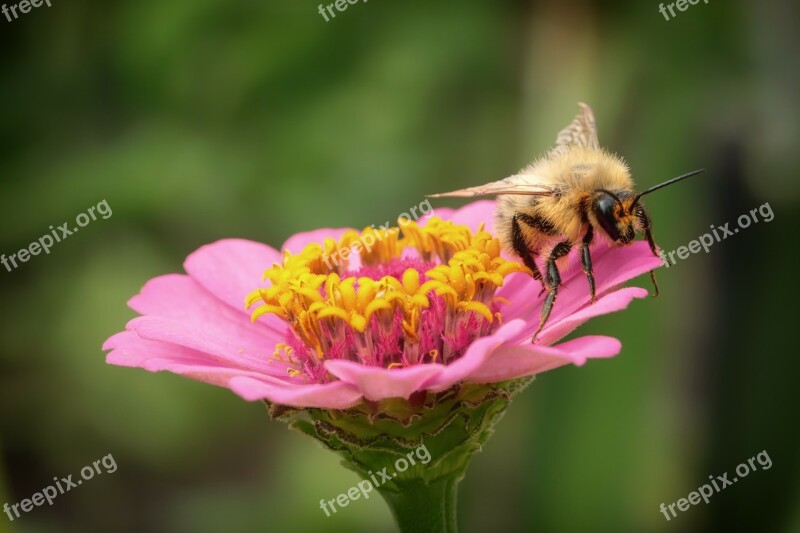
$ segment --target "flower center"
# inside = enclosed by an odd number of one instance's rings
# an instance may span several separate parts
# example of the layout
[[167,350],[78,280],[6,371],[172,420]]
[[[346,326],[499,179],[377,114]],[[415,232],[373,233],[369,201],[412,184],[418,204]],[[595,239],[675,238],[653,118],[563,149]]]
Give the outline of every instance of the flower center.
[[289,322],[285,343],[279,344],[272,358],[288,363],[290,376],[314,382],[330,381],[322,363],[327,359],[348,359],[367,365],[390,368],[437,362],[446,364],[458,358],[475,339],[493,332],[502,319],[494,293],[509,273],[527,270],[521,264],[501,258],[499,241],[481,227],[475,234],[467,227],[433,217],[424,227],[405,219],[399,220],[400,226],[385,230],[366,229],[362,232],[348,231],[337,241],[328,237],[323,244],[310,243],[298,255],[285,250],[281,264],[275,264],[265,272],[264,278],[271,281],[271,287],[257,289],[247,296],[246,308],[260,304],[252,313],[253,322],[265,314],[274,314]]

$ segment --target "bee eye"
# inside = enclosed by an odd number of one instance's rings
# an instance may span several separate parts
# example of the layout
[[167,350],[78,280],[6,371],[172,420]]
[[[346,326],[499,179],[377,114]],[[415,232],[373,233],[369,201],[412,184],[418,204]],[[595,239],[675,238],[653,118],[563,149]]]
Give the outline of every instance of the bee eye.
[[618,241],[621,237],[617,222],[618,218],[615,209],[618,204],[617,200],[613,197],[606,193],[600,192],[596,197],[593,206],[593,211],[598,222],[601,227],[613,241]]

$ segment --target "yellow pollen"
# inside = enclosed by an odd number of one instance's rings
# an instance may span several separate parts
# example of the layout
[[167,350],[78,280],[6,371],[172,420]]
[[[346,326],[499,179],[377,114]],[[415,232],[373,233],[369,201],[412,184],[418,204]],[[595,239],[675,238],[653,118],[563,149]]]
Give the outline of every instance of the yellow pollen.
[[[281,264],[275,264],[263,273],[270,286],[256,289],[246,296],[245,306],[249,309],[258,304],[250,316],[253,321],[266,314],[273,314],[289,322],[302,342],[322,359],[336,335],[344,335],[342,327],[348,327],[357,335],[363,335],[373,322],[389,331],[396,315],[400,314],[407,343],[417,341],[420,333],[422,310],[429,307],[431,294],[442,297],[449,314],[457,318],[473,313],[491,323],[496,317],[491,307],[495,290],[503,285],[505,277],[514,272],[528,272],[524,265],[501,258],[499,241],[481,227],[474,234],[469,227],[432,217],[424,227],[405,219],[401,221],[402,228],[376,229],[369,227],[361,232],[347,231],[338,241],[328,237],[322,244],[310,243],[299,253],[284,252]],[[405,270],[400,277],[386,276],[378,280],[346,275],[354,256],[364,265],[386,264],[401,257],[406,248],[414,248],[424,261],[438,264],[424,273],[425,282],[420,272],[412,268]],[[274,358],[290,364],[289,375],[296,376],[299,371],[290,367],[294,362],[292,349],[283,343],[276,347]],[[427,354],[436,362],[440,354],[433,350]],[[392,362],[388,368],[404,365]],[[335,254],[339,262],[330,261]]]

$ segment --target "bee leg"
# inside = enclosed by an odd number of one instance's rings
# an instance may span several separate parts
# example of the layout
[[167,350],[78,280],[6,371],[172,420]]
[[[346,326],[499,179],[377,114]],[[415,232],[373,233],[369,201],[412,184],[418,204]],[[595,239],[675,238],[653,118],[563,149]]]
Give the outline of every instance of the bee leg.
[[[645,238],[652,252],[655,256],[659,257],[657,246],[654,240],[652,229],[652,223],[650,218],[645,209],[641,204],[636,207],[636,215],[641,223]],[[654,286],[655,293],[654,291],[653,297],[659,296],[659,290],[656,278],[655,271],[651,269],[650,274],[651,280]]]
[[589,247],[593,238],[593,228],[590,224],[582,240],[581,255],[582,268],[587,278],[590,292],[591,303],[595,303],[595,281],[594,279],[592,262]]
[[548,289],[547,285],[543,280],[542,282],[542,288],[541,288],[539,293],[538,293],[537,297],[541,297]]
[[554,247],[549,256],[546,263],[546,284],[549,291],[542,308],[540,323],[537,330],[533,336],[532,342],[536,341],[538,335],[542,330],[548,319],[557,296],[557,291],[558,287],[561,283],[560,275],[555,261],[568,254],[572,247],[571,241],[564,241],[559,243]]
[[511,237],[512,245],[516,254],[522,259],[526,267],[532,271],[533,278],[544,285],[541,273],[532,257],[520,225],[519,220],[527,216],[523,213],[515,213],[512,219],[512,233]]

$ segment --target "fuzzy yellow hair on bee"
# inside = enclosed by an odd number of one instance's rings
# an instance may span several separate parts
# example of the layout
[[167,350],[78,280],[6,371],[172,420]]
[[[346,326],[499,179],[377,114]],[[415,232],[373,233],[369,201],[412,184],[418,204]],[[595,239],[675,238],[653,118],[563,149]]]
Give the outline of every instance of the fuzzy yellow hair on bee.
[[[597,232],[601,232],[617,245],[630,245],[637,232],[642,232],[653,254],[658,256],[658,249],[653,238],[651,220],[640,198],[646,194],[704,171],[699,170],[671,179],[637,194],[628,166],[624,160],[600,147],[593,112],[588,105],[579,102],[580,112],[570,124],[558,133],[555,146],[546,155],[509,177],[482,185],[430,196],[435,197],[468,197],[488,195],[497,195],[495,222],[497,234],[506,249],[518,256],[548,293],[543,306],[539,326],[533,337],[534,341],[545,325],[555,302],[561,279],[559,271],[573,246],[580,246],[582,267],[587,279],[592,303],[595,299],[595,284],[589,247]],[[540,271],[536,257],[544,257],[544,268]],[[651,277],[658,295],[655,273],[650,271]]]

